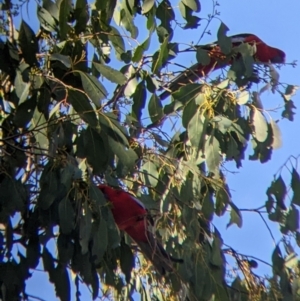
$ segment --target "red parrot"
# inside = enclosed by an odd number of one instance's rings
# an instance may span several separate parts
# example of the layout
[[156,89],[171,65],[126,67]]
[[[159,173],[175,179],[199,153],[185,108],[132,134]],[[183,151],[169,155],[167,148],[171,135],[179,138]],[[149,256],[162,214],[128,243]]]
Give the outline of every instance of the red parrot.
[[[160,95],[160,99],[162,100],[168,97],[172,93],[179,89],[183,85],[195,81],[200,78],[207,75],[210,71],[218,69],[228,65],[232,65],[232,59],[228,60],[225,54],[222,53],[220,48],[217,42],[211,44],[203,46],[198,46],[203,49],[208,51],[210,58],[210,63],[204,66],[198,63],[195,64],[173,79],[167,87],[167,90]],[[236,47],[243,43],[248,43],[256,46],[256,52],[253,58],[259,63],[272,63],[283,64],[285,61],[285,54],[282,50],[272,47],[268,45],[255,35],[251,34],[238,34],[230,37],[232,42],[232,47]]]
[[169,255],[167,253],[162,246],[148,229],[151,224],[151,220],[149,219],[149,215],[143,204],[136,198],[130,194],[122,190],[114,189],[106,185],[99,185],[98,187],[102,192],[108,201],[112,203],[112,213],[115,221],[119,229],[126,232],[137,244],[140,248],[142,252],[147,258],[151,260],[154,266],[161,275],[163,275],[167,272],[173,271],[172,262],[184,262],[180,259],[176,259]]

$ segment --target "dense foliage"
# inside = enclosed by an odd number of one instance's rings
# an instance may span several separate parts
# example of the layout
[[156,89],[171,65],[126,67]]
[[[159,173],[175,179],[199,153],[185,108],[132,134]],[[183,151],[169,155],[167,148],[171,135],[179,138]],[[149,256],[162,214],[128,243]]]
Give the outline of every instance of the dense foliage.
[[[221,24],[217,35],[219,44],[228,58],[234,58],[231,66],[214,75],[214,80],[202,78],[200,83],[190,83],[182,87],[163,103],[158,96],[171,77],[184,69],[179,57],[186,51],[202,64],[209,64],[209,54],[184,40],[184,33],[201,25],[208,25],[217,14],[218,3],[212,2],[214,13],[206,20],[200,18],[201,6],[198,0],[181,0],[175,5],[167,0],[98,0],[90,5],[84,0],[78,0],[72,5],[71,0],[45,1],[36,6],[40,29],[34,30],[19,12],[34,8],[36,3],[14,3],[7,0],[1,5],[0,76],[1,91],[0,132],[1,136],[0,191],[0,293],[2,300],[26,300],[31,292],[27,292],[25,283],[38,265],[46,270],[60,300],[75,300],[70,294],[70,269],[77,289],[76,300],[80,300],[79,283],[83,282],[90,287],[93,299],[133,300],[132,296],[136,291],[142,300],[300,300],[300,265],[292,247],[294,240],[300,245],[299,221],[300,191],[300,177],[295,166],[291,173],[291,184],[279,173],[266,191],[268,199],[262,209],[266,211],[265,218],[278,223],[282,233],[282,240],[278,242],[272,256],[273,275],[266,279],[252,272],[259,262],[240,254],[228,246],[223,246],[222,234],[210,224],[214,215],[220,216],[230,209],[230,225],[242,226],[241,212],[231,199],[230,190],[223,171],[227,161],[235,160],[237,168],[241,168],[247,146],[252,147],[253,153],[249,159],[265,162],[271,159],[272,151],[281,146],[280,125],[261,107],[260,94],[271,88],[283,102],[282,117],[293,121],[293,102],[294,86],[281,84],[275,67],[271,65],[254,65],[253,46],[235,48],[228,42],[226,25]],[[171,255],[184,259],[184,264],[174,264],[174,272],[162,278],[124,233],[119,233],[106,200],[96,185],[103,182],[129,190],[143,202],[154,218],[156,234]],[[252,81],[261,81],[261,92],[251,91]],[[181,32],[182,41],[173,41],[174,29]],[[227,262],[231,257],[236,265],[234,270],[228,267]],[[57,249],[51,250],[48,241],[55,241]],[[205,28],[198,39],[206,33]],[[292,201],[287,201],[288,192]]]

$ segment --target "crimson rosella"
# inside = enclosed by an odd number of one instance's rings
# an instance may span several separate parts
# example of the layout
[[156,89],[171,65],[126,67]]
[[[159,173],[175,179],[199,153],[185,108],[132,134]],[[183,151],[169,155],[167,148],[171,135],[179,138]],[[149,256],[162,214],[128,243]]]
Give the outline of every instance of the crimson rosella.
[[118,190],[102,184],[97,187],[102,191],[102,192],[107,200],[112,203],[112,208],[111,208],[114,219],[119,229],[126,232],[137,244],[140,248],[142,252],[147,258],[151,260],[154,266],[161,275],[163,275],[167,272],[173,271],[172,262],[182,262],[182,260],[174,258],[168,254],[157,240],[149,229],[151,225],[151,220],[147,211],[142,203],[136,198],[130,194],[122,190]]
[[[210,61],[208,65],[202,65],[198,63],[194,64],[179,75],[173,79],[167,87],[166,86],[167,90],[160,95],[160,99],[162,100],[168,97],[172,93],[179,89],[181,86],[205,76],[212,71],[232,64],[234,58],[231,58],[222,53],[220,47],[217,42],[202,46],[197,46],[207,51],[210,57]],[[232,47],[237,47],[243,43],[247,43],[256,47],[256,51],[254,55],[254,58],[257,63],[261,63],[268,64],[266,63],[283,64],[285,61],[285,53],[281,50],[270,46],[263,42],[260,38],[253,34],[239,34],[231,36]]]

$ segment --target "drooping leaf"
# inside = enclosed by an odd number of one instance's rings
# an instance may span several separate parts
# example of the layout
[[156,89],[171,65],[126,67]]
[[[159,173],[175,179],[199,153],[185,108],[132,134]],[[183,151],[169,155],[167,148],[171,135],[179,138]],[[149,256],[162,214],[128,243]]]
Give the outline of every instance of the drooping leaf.
[[[43,0],[43,9],[44,7],[57,22],[59,21],[59,8],[57,4],[50,0]],[[58,1],[57,1],[58,3],[60,2]]]
[[220,146],[218,140],[213,136],[212,136],[206,140],[205,145],[205,157],[207,166],[209,171],[213,173],[217,176],[218,176],[219,172],[219,166],[221,162],[220,150]]
[[145,183],[145,185],[152,187],[156,187],[156,186],[158,182],[159,175],[157,167],[154,163],[149,160],[150,161],[146,161],[141,168],[141,173],[140,175],[142,179],[143,183]]
[[122,272],[124,273],[126,278],[126,282],[129,283],[131,278],[131,272],[135,265],[135,259],[131,249],[128,245],[122,242],[121,244],[120,255],[120,264]]
[[228,192],[228,191],[223,188],[219,188],[216,194],[216,198],[215,211],[218,216],[222,216],[224,214],[227,207],[231,202],[230,201],[230,196]]
[[89,99],[86,96],[86,95],[81,92],[76,90],[70,89],[68,92],[68,100],[75,110],[85,122],[89,124],[91,127],[95,128],[99,127],[98,119],[97,118],[94,110],[90,103]]
[[143,2],[142,9],[141,7],[142,14],[147,14],[152,8],[154,6],[155,0],[144,0]]
[[272,182],[271,186],[269,187],[267,191],[267,195],[272,194],[275,196],[276,200],[278,205],[281,209],[286,210],[286,205],[285,207],[284,201],[286,196],[287,190],[285,183],[281,176],[279,176],[276,180]]
[[236,224],[240,229],[242,226],[242,218],[240,210],[239,210],[235,204],[231,202],[230,204],[231,208],[230,217],[230,221],[227,225],[227,227],[228,227],[233,224]]
[[136,87],[135,91],[133,95],[132,115],[132,116],[136,118],[139,122],[142,115],[142,110],[144,109],[146,102],[147,92],[145,88],[145,84],[144,81],[141,81]]
[[61,233],[67,235],[71,233],[75,226],[75,213],[73,207],[69,198],[65,196],[60,202],[58,207],[59,213],[59,222]]
[[201,8],[201,6],[199,0],[182,0],[182,2],[192,10],[195,12],[200,12]]
[[40,22],[41,27],[50,32],[53,32],[57,30],[58,24],[53,15],[46,9],[40,6],[37,6],[37,16]]
[[71,299],[71,290],[69,276],[67,269],[67,268],[60,265],[59,266],[58,264],[53,273],[55,277],[53,277],[56,293],[56,294],[60,299],[62,301],[70,301]]
[[72,4],[70,0],[63,0],[60,2],[59,13],[59,32],[61,41],[66,39],[69,28],[68,21],[69,16],[72,9]]
[[159,74],[160,71],[162,66],[165,62],[168,56],[168,43],[169,39],[170,38],[166,37],[163,42],[157,55],[155,56],[154,54],[154,59],[152,65],[152,72],[156,74]]
[[88,19],[89,21],[89,16],[88,5],[87,0],[77,0],[76,3],[74,14],[75,20],[76,18],[76,23],[74,27],[75,29],[76,34],[81,34],[79,33],[85,32],[87,25]]
[[187,130],[188,136],[190,140],[192,145],[196,150],[197,152],[202,148],[204,143],[205,127],[206,120],[204,116],[203,116],[198,112],[196,112],[196,113],[190,120],[188,124]]
[[108,232],[107,223],[102,216],[99,221],[93,223],[92,233],[93,231],[92,238],[93,242],[92,247],[92,254],[95,264],[98,265],[101,261],[103,257],[103,256],[107,250],[108,242]]
[[272,130],[273,136],[273,140],[272,145],[273,149],[279,149],[282,145],[282,141],[281,132],[279,127],[277,123],[272,119],[270,123]]
[[148,110],[150,118],[153,124],[154,123],[155,123],[162,119],[163,115],[164,116],[163,112],[163,108],[161,102],[161,101],[157,95],[156,94],[152,94],[148,104]]
[[207,51],[208,50],[203,49],[200,47],[197,48],[196,56],[198,63],[204,66],[208,65],[210,62],[210,57]]
[[249,92],[245,90],[246,91],[241,92],[238,96],[237,98],[237,102],[239,105],[243,105],[246,104],[249,100],[249,96],[250,98]]
[[291,206],[288,213],[286,217],[286,227],[292,232],[296,232],[299,228],[299,212],[295,206],[293,205],[291,205]]
[[18,107],[16,113],[14,117],[14,122],[17,127],[21,128],[25,128],[31,120],[34,114],[37,103],[37,94],[35,94],[27,100],[21,103]]
[[121,60],[122,55],[125,53],[125,44],[121,34],[119,32],[115,27],[111,26],[110,25],[110,29],[108,37],[114,48],[118,59]]
[[281,250],[280,249],[277,244],[274,250],[272,256],[272,258],[273,270],[275,274],[280,275],[282,270],[284,266],[284,260],[282,256]]
[[109,160],[109,155],[107,145],[108,142],[106,137],[89,127],[87,129],[82,131],[78,140],[77,145],[78,149],[77,155],[81,158],[86,157],[88,162],[93,169],[93,174],[99,174],[103,172],[106,168]]
[[226,34],[229,29],[222,21],[221,23],[217,33],[218,41],[218,46],[219,44],[222,52],[222,53],[226,54],[226,55],[230,53],[232,49],[232,45],[231,38],[226,36]]
[[196,113],[197,115],[198,113],[198,107],[194,99],[193,99],[187,103],[183,110],[182,115],[182,125],[186,128],[187,128],[190,121]]
[[23,20],[22,20],[20,28],[19,37],[19,41],[22,52],[22,54],[24,58],[26,63],[32,66],[37,64],[37,60],[36,55],[38,52],[38,43],[35,34],[28,24]]
[[37,237],[33,237],[29,239],[26,249],[26,254],[27,262],[29,267],[35,269],[37,266],[39,262],[40,256],[41,256],[40,249],[41,248],[39,240]]
[[93,64],[95,67],[100,73],[101,74],[110,81],[117,84],[122,85],[126,82],[127,79],[124,74],[117,70],[112,68],[109,66],[97,63],[94,62]]
[[291,187],[293,191],[292,205],[293,204],[300,206],[300,177],[298,172],[293,168],[292,172]]
[[268,127],[267,122],[265,118],[262,113],[258,110],[257,109],[253,109],[253,119],[252,119],[255,132],[255,137],[258,141],[263,142],[267,139],[268,133]]
[[92,212],[86,200],[83,205],[83,208],[82,213],[80,219],[79,230],[81,250],[82,255],[86,254],[88,251],[89,243],[91,238],[92,224]]
[[24,82],[23,79],[21,72],[17,69],[16,75],[14,83],[16,95],[18,96],[19,100],[18,104],[20,105],[20,104],[26,100],[29,94],[29,91],[31,84],[30,82]]
[[60,61],[65,67],[69,69],[70,67],[71,69],[72,63],[70,56],[59,54],[61,53],[54,53],[50,55],[49,60],[52,61]]
[[100,102],[107,97],[108,93],[107,91],[100,81],[95,77],[94,76],[87,73],[80,72],[82,83],[84,90],[96,106],[98,106],[102,103]]

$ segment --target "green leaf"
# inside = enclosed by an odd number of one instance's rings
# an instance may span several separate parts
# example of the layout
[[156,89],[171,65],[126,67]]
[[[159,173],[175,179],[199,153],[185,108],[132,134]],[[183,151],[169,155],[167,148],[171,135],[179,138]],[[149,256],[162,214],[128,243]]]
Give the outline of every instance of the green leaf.
[[[101,133],[100,134],[96,131],[89,127],[87,129],[82,131],[81,132],[78,142],[78,151],[77,155],[82,158],[86,157],[88,162],[93,169],[93,174],[98,175],[105,171],[107,167],[110,156],[109,156],[107,144],[108,142],[106,137]],[[78,152],[82,149],[82,152]],[[101,154],[101,156],[98,155]]]
[[147,51],[150,45],[151,39],[151,35],[149,35],[149,36],[142,44],[138,45],[134,52],[132,59],[133,62],[138,63],[142,58],[145,51]]
[[26,100],[29,94],[29,92],[31,84],[30,82],[24,82],[23,79],[22,75],[19,69],[17,69],[16,72],[16,76],[14,81],[15,91],[19,99],[18,105],[19,105]]
[[272,148],[275,149],[279,149],[282,145],[282,141],[281,132],[279,127],[277,123],[272,119],[270,123],[272,129],[273,137]]
[[79,115],[82,119],[92,127],[97,128],[99,128],[99,124],[94,110],[90,103],[89,99],[86,96],[86,95],[81,92],[76,90],[72,89],[68,90],[68,99],[67,97],[68,102],[72,105],[74,109]]
[[226,54],[225,55],[229,54],[232,50],[232,45],[231,38],[226,36],[226,34],[229,29],[222,21],[221,23],[217,33],[218,41],[218,45],[220,46],[222,53]]
[[106,78],[113,83],[115,83],[121,85],[125,84],[125,83],[127,80],[126,76],[122,73],[121,72],[106,65],[100,64],[93,62],[93,64],[98,71]]
[[52,61],[60,61],[63,65],[67,67],[68,69],[72,67],[72,62],[70,56],[59,54],[61,53],[54,53],[50,55],[49,60]]
[[196,56],[196,60],[197,58],[198,63],[204,66],[207,66],[210,62],[211,60],[207,50],[200,48],[202,47],[197,47]]
[[299,212],[294,205],[291,205],[291,206],[288,213],[286,217],[286,225],[287,229],[291,231],[292,232],[296,232],[299,228]]
[[87,201],[84,201],[83,205],[82,206],[83,208],[82,213],[80,217],[79,228],[79,237],[81,248],[81,254],[83,255],[87,253],[88,251],[89,243],[91,238],[92,226],[92,213]]
[[72,232],[75,226],[75,213],[72,205],[70,200],[68,196],[67,196],[61,200],[58,207],[59,218],[59,222],[61,233],[68,235]]
[[[44,246],[42,256],[43,264],[45,272],[46,271],[50,274],[54,269],[54,259],[52,255],[48,250],[46,246]],[[52,279],[49,280],[52,282]]]
[[152,94],[148,104],[148,110],[150,118],[153,124],[161,120],[163,117],[164,116],[163,109],[161,102],[159,98],[156,94]]
[[216,205],[215,211],[218,216],[220,216],[224,214],[226,210],[227,206],[227,205],[231,203],[230,199],[230,195],[229,195],[228,191],[223,188],[219,188],[216,194]]
[[121,35],[117,29],[115,27],[111,26],[110,25],[110,29],[108,37],[114,48],[118,59],[121,60],[122,53],[123,54],[124,54],[126,50],[125,49],[125,44],[123,39]]
[[277,245],[273,252],[272,257],[273,270],[276,275],[280,275],[282,270],[283,270],[284,264],[284,260],[281,253],[280,249]]
[[207,192],[204,197],[203,200],[202,208],[201,210],[205,219],[209,221],[211,221],[213,217],[214,211],[214,203],[211,194]]
[[145,88],[145,84],[144,81],[141,81],[137,86],[135,91],[133,95],[133,99],[132,112],[131,111],[132,116],[138,121],[141,121],[142,111],[144,109],[146,102],[147,92]]
[[92,254],[94,262],[97,266],[100,263],[104,255],[107,250],[108,242],[108,232],[107,223],[102,216],[99,221],[93,223],[93,227],[92,232],[93,232],[92,237],[93,242],[92,247]]
[[54,282],[56,293],[56,294],[60,299],[62,301],[70,301],[71,299],[71,292],[69,276],[68,272],[66,268],[58,264],[54,271]]
[[198,28],[200,24],[199,23],[201,19],[198,17],[193,15],[193,10],[183,2],[193,2],[191,1],[187,1],[181,0],[183,1],[179,2],[179,9],[182,16],[187,22],[185,26],[184,25],[184,29],[194,29]]
[[196,12],[200,12],[201,8],[201,6],[199,0],[181,0],[183,3],[193,11]]
[[159,75],[159,73],[163,64],[167,60],[168,56],[168,43],[169,39],[170,38],[166,37],[161,45],[160,49],[158,52],[157,58],[156,56],[154,59],[152,65],[152,72],[158,75]]
[[70,236],[66,235],[65,235],[60,232],[60,233],[57,240],[57,247],[59,263],[63,265],[65,265],[69,264],[71,260],[74,253],[74,242],[72,242],[72,238]]
[[38,204],[41,209],[46,210],[52,205],[57,196],[56,193],[58,192],[59,182],[58,176],[56,171],[55,170],[54,171],[51,163],[44,168],[40,181],[41,190],[38,199]]
[[[58,22],[59,20],[59,6],[58,8],[57,3],[55,3],[50,0],[43,0],[43,9],[44,7],[54,19]],[[58,1],[57,1],[58,3],[60,2]]]
[[212,246],[212,252],[211,263],[215,266],[221,268],[223,267],[223,259],[221,247],[222,247],[222,239],[215,234],[214,240]]
[[126,282],[129,283],[130,283],[131,276],[131,272],[135,265],[135,258],[131,249],[128,245],[123,242],[121,243],[120,256],[120,263],[121,269],[125,276]]
[[190,120],[188,124],[187,129],[188,136],[192,146],[194,147],[197,153],[201,150],[204,145],[205,141],[204,142],[206,127],[206,120],[205,116],[201,115],[200,112],[196,112],[196,113]]
[[130,11],[128,8],[127,3],[129,2],[125,1],[123,1],[121,2],[120,11],[120,24],[122,24],[129,33],[130,31],[131,37],[132,39],[136,39],[138,35],[138,28],[135,26],[134,21],[134,15]]
[[280,175],[276,180],[272,182],[271,186],[269,187],[267,191],[267,195],[272,194],[275,196],[276,200],[278,205],[281,209],[286,210],[286,205],[285,207],[284,201],[287,191],[285,183]]
[[37,40],[35,34],[28,24],[23,20],[22,20],[20,28],[19,37],[19,39],[20,47],[22,51],[22,55],[24,58],[26,63],[32,66],[37,64],[37,60],[36,55],[38,53],[39,49]]
[[37,16],[40,22],[41,27],[46,30],[50,32],[53,32],[57,30],[57,22],[53,17],[48,11],[48,10],[40,6],[38,6],[37,9]]
[[254,128],[254,131],[255,137],[259,142],[263,142],[267,139],[268,135],[268,127],[267,122],[264,116],[260,111],[253,107],[252,108],[252,114],[253,112],[252,120]]
[[24,102],[20,104],[17,108],[17,110],[14,117],[14,124],[19,128],[25,128],[31,120],[34,114],[37,103],[37,96],[36,92],[33,96]]
[[300,206],[300,177],[297,171],[293,168],[292,172],[291,187],[293,191],[292,205],[293,204]]
[[125,166],[130,170],[134,167],[137,159],[138,159],[137,155],[129,146],[128,141],[123,132],[111,120],[111,119],[104,115],[100,115],[100,122],[103,132],[107,135],[108,143],[113,153],[117,156],[120,161]]
[[233,123],[231,120],[221,115],[217,115],[211,119],[211,122],[214,122],[217,129],[218,128],[222,134],[224,134],[228,132],[231,127]]
[[151,187],[156,187],[156,186],[158,182],[159,175],[157,167],[154,163],[150,161],[146,161],[141,168],[141,171],[140,176],[143,182],[146,186]]
[[242,216],[240,211],[235,204],[231,202],[230,205],[231,206],[230,219],[229,223],[227,225],[227,229],[230,225],[235,224],[240,228],[242,227]]
[[242,91],[242,92],[238,94],[237,101],[237,102],[239,105],[243,105],[247,103],[248,103],[250,96],[249,92],[246,90]]
[[209,171],[213,173],[218,176],[219,174],[219,168],[221,161],[220,150],[220,146],[218,140],[213,136],[212,136],[206,140],[205,145],[205,157],[207,166]]
[[193,99],[189,101],[184,108],[182,114],[182,125],[186,128],[187,128],[190,121],[194,116],[195,114],[199,114],[198,110],[198,106],[195,101],[194,99]]
[[143,0],[143,2],[141,10],[142,14],[146,14],[151,10],[155,3],[155,0]]
[[75,29],[75,33],[78,34],[85,32],[87,25],[88,19],[89,21],[89,16],[88,5],[87,0],[76,0],[76,4],[74,14],[76,21],[76,23],[74,27]]
[[84,90],[96,106],[100,105],[102,100],[107,97],[108,93],[107,91],[100,81],[95,77],[94,76],[87,73],[79,72],[81,77],[82,85]]
[[200,105],[200,103],[198,103],[197,98],[198,95],[202,95],[201,90],[201,89],[203,86],[203,85],[196,83],[191,83],[193,84],[188,84],[183,86],[178,90],[172,94],[172,95],[174,99],[175,100],[182,103],[183,104],[185,104],[193,99],[195,99],[196,100],[196,104]]
[[40,255],[40,248],[41,248],[39,240],[37,237],[33,237],[29,239],[26,249],[26,255],[28,266],[33,269],[35,269],[37,266],[39,262]]
[[66,40],[69,29],[68,20],[70,13],[72,9],[72,4],[70,0],[63,0],[60,2],[59,17],[59,29],[60,39],[62,40]]

